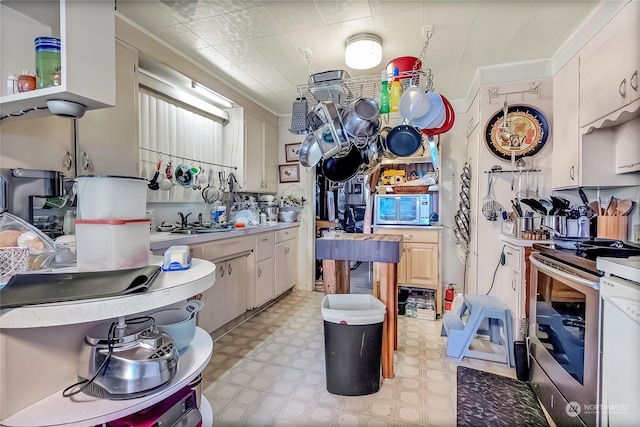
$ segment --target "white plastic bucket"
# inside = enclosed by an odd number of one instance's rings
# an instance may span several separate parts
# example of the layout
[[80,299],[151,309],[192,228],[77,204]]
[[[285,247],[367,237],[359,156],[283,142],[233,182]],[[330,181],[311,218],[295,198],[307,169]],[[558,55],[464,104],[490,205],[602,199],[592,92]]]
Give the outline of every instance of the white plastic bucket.
[[386,307],[379,299],[367,294],[328,294],[323,298],[321,311],[323,320],[333,323],[351,325],[366,325],[379,323],[383,323],[386,312]]
[[143,178],[91,175],[76,177],[78,205],[78,218],[83,220],[132,219],[145,218],[146,204],[147,182]]
[[130,220],[76,220],[75,224],[76,230],[76,242],[77,266],[80,271],[98,271],[128,269],[148,266],[150,238],[149,218]]

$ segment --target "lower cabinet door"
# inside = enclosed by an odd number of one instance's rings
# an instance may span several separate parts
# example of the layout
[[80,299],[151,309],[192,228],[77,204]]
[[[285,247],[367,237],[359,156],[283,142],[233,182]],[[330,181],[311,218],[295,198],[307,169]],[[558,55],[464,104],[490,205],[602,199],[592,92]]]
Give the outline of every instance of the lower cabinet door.
[[275,297],[275,288],[274,290],[275,274],[274,270],[275,268],[273,258],[268,258],[256,263],[256,283],[255,302],[255,306],[258,307]]
[[201,299],[204,304],[203,308],[197,313],[197,325],[209,333],[214,331],[226,323],[226,262],[220,262],[216,264],[216,281],[213,286],[206,290],[202,295]]
[[406,262],[406,282],[411,285],[432,287],[439,283],[438,272],[438,245],[431,243],[409,243],[405,245],[406,250],[405,254]]
[[226,293],[226,321],[228,322],[243,314],[246,310],[247,305],[246,278],[246,267],[247,257],[243,256],[226,261],[226,279],[225,283]]

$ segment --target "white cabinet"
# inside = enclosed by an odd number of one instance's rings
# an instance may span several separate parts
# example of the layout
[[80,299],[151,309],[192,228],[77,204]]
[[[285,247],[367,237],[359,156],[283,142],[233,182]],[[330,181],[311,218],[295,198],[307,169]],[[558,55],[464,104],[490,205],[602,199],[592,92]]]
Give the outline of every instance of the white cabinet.
[[[32,120],[7,120],[1,126],[3,167],[25,167],[38,169],[57,170],[69,177],[75,176],[75,170],[80,174],[97,174],[127,176],[137,176],[138,154],[138,138],[137,51],[124,43],[116,42],[117,99],[116,106],[87,112],[84,117],[75,121],[57,117],[43,117]],[[77,138],[77,153],[73,155],[74,131]]]
[[[640,14],[640,2],[631,1],[581,50],[580,79],[580,126],[583,127],[607,116],[638,100],[638,71],[640,67],[640,22],[638,18]],[[639,114],[640,106],[633,106],[635,116]],[[612,117],[613,121],[618,118]]]
[[559,71],[553,78],[553,104],[554,120],[553,131],[554,151],[552,159],[552,188],[564,188],[577,186],[580,172],[579,151],[580,138],[578,118],[579,74],[580,59],[577,55]]
[[138,55],[137,50],[121,41],[116,41],[116,107],[87,112],[84,117],[77,122],[77,132],[78,150],[76,157],[78,163],[77,168],[79,174],[107,174],[125,176],[138,176],[138,82],[137,77]]
[[226,303],[225,318],[226,322],[233,320],[245,312],[247,308],[247,288],[246,279],[247,265],[247,256],[241,256],[229,260],[225,262],[225,273],[226,271],[225,286],[226,291],[224,300]]
[[273,232],[268,233],[262,233],[256,236],[256,257],[255,280],[255,302],[253,306],[258,307],[275,297],[275,271],[274,256],[275,236]]
[[466,136],[468,137],[478,125],[480,122],[480,91],[478,91],[475,96],[468,111],[469,119],[466,129]]
[[275,260],[275,298],[297,285],[298,263],[298,229],[287,229],[285,230],[280,230],[276,232]]
[[495,282],[494,287],[490,294],[498,299],[508,307],[511,313],[512,321],[512,329],[514,339],[521,339],[518,336],[518,321],[523,315],[523,295],[524,275],[522,272],[525,267],[520,265],[524,262],[524,249],[513,245],[505,244],[504,252],[505,256],[505,265],[501,267],[500,273]]
[[214,261],[217,271],[216,284],[203,293],[201,299],[205,306],[198,312],[197,325],[209,333],[211,333],[242,314],[246,311],[246,297],[247,289],[246,287],[247,255],[228,259]]
[[273,192],[277,192],[278,178],[277,160],[278,152],[278,146],[277,129],[273,126],[267,123],[252,113],[245,110],[245,151],[244,182],[242,185],[244,191]]
[[[17,114],[28,109],[45,107],[47,99],[61,99],[73,101],[84,105],[89,109],[103,108],[115,104],[115,65],[114,58],[115,24],[114,3],[107,1],[75,1],[59,0],[42,2],[16,1],[3,1],[0,7],[0,26],[2,35],[0,39],[0,75],[4,78],[10,73],[18,74],[25,69],[35,70],[34,38],[42,36],[60,37],[61,41],[61,60],[62,80],[60,85],[17,94],[7,94],[5,85],[2,89],[0,100],[0,115]],[[29,112],[29,117],[38,116],[37,112]]]
[[216,281],[214,285],[202,294],[200,298],[204,305],[197,315],[197,326],[203,329],[208,333],[211,333],[226,323],[226,287],[225,283],[226,275],[226,269],[223,261],[222,263],[216,263]]
[[[434,289],[437,308],[437,314],[442,314],[441,257],[440,258],[441,247],[440,230],[424,230],[419,227],[407,228],[385,228],[379,227],[375,230],[375,234],[401,234],[403,238],[402,250],[397,269],[398,285],[412,287]],[[379,278],[377,268],[374,273]]]

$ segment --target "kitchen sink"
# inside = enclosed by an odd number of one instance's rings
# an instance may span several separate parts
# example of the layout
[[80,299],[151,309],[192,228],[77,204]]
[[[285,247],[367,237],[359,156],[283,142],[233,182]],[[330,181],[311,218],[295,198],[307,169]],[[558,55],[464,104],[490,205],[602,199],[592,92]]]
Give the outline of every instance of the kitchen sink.
[[233,231],[235,228],[194,228],[190,229],[175,229],[170,232],[176,234],[194,235],[201,234],[217,233],[224,232]]

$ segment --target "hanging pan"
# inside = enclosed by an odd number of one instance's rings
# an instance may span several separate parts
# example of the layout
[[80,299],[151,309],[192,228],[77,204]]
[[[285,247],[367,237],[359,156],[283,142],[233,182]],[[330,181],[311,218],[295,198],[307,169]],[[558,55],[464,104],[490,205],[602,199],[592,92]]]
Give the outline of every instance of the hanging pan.
[[335,156],[324,160],[322,166],[324,176],[331,181],[336,182],[341,182],[349,180],[358,173],[362,164],[362,157],[359,149],[353,145],[347,154],[339,157]]
[[415,127],[405,123],[394,127],[389,131],[386,137],[386,149],[396,156],[401,157],[405,157],[413,155],[419,150],[422,145],[422,135]]

